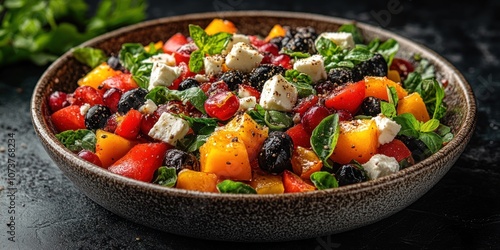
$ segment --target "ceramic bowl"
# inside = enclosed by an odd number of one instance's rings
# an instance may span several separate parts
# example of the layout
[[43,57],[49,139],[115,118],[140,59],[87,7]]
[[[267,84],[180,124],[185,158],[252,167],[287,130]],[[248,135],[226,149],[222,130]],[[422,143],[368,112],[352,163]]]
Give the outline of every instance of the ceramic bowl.
[[[376,37],[383,39],[394,38],[400,43],[399,57],[409,57],[414,53],[418,53],[435,65],[439,79],[447,79],[449,83],[446,100],[450,111],[445,119],[455,134],[454,139],[432,156],[415,165],[388,176],[363,183],[327,190],[304,193],[272,195],[245,195],[204,193],[163,187],[122,177],[84,161],[68,150],[56,139],[54,127],[50,124],[47,98],[53,90],[71,92],[76,86],[77,79],[90,70],[75,60],[69,51],[50,66],[40,79],[34,91],[31,106],[33,125],[44,147],[54,161],[75,186],[98,204],[118,215],[143,225],[175,234],[207,239],[230,241],[282,241],[309,238],[350,230],[381,220],[405,208],[424,194],[446,174],[461,154],[473,133],[476,109],[473,92],[461,73],[442,57],[423,46],[398,35],[373,26],[357,23],[367,40]],[[177,31],[188,35],[188,24],[197,24],[204,27],[214,18],[227,18],[235,23],[240,33],[265,35],[275,24],[295,26],[314,26],[318,32],[335,30],[342,24],[353,21],[312,14],[269,11],[246,11],[242,12],[222,12],[185,15],[149,21],[117,30],[88,41],[82,45],[100,48],[109,54],[118,52],[123,42],[136,42],[144,44],[167,39]]]

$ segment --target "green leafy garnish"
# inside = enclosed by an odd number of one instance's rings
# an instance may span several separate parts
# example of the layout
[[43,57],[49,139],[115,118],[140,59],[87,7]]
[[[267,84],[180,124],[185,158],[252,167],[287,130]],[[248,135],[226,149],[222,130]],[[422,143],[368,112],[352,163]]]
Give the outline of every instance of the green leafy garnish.
[[419,121],[415,118],[413,114],[409,113],[405,113],[392,118],[393,120],[401,126],[401,128],[398,134],[407,136],[421,140],[427,146],[431,153],[435,153],[442,147],[443,143],[443,138],[438,134],[435,131],[439,128],[440,124],[439,120],[435,119],[431,119],[425,123]]
[[92,68],[94,68],[99,65],[103,62],[107,61],[108,58],[105,53],[101,49],[97,49],[88,47],[78,47],[80,48],[75,48],[73,51],[73,55],[78,61],[87,65]]
[[196,73],[202,70],[203,66],[203,59],[205,54],[212,55],[219,54],[225,49],[231,38],[232,34],[224,32],[220,32],[212,35],[208,35],[200,26],[191,24],[190,23],[189,28],[190,36],[193,40],[198,49],[191,54],[189,63],[189,67],[190,71]]
[[311,137],[310,142],[313,150],[318,156],[322,161],[325,167],[332,168],[332,167],[328,161],[329,158],[333,152],[337,143],[338,138],[340,129],[339,128],[339,119],[338,114],[333,114],[323,119],[313,131]]
[[193,129],[194,133],[198,135],[208,135],[214,132],[215,128],[219,125],[217,124],[218,120],[215,118],[202,118],[192,117],[184,115],[180,115],[180,117],[187,121],[192,129]]
[[85,129],[81,129],[79,130],[69,130],[59,133],[55,135],[56,137],[65,147],[74,152],[78,152],[84,149],[91,150],[89,151],[95,152],[96,136],[93,131]]
[[330,173],[325,171],[318,171],[311,174],[310,179],[319,191],[320,190],[328,189],[332,188],[336,188],[339,186],[337,181],[335,177]]
[[267,110],[269,111],[265,111],[264,118],[265,123],[269,128],[270,129],[274,131],[282,131],[294,125],[292,118],[288,115],[286,113],[273,110]]
[[244,183],[227,179],[217,184],[217,189],[218,189],[220,193],[224,193],[243,194],[257,194],[256,190],[249,185]]
[[151,99],[156,105],[167,103],[165,102],[174,100],[181,101],[185,104],[189,101],[192,105],[202,113],[207,114],[204,108],[204,104],[207,98],[206,94],[198,87],[193,87],[182,91],[169,89],[163,86],[157,86],[151,90],[146,96],[147,99]]
[[256,105],[253,109],[247,111],[247,114],[256,122],[261,125],[265,125],[266,124],[265,119],[265,115],[266,111],[261,105],[257,104]]
[[159,168],[158,168],[155,174],[156,178],[154,179],[153,183],[161,185],[167,187],[172,187],[176,185],[177,179],[176,169],[172,167],[167,167],[163,166]]
[[302,73],[296,70],[290,69],[285,72],[285,78],[286,80],[294,85],[298,92],[298,96],[299,98],[303,98],[312,95],[316,95],[316,91],[312,85],[311,84],[313,83],[312,78],[308,75],[304,73]]
[[296,60],[298,59],[311,57],[312,56],[308,53],[298,51],[294,51],[284,48],[280,52],[281,54],[285,54],[288,55]]
[[96,36],[119,27],[139,22],[146,18],[146,0],[101,0],[94,15],[89,18],[88,13],[89,8],[85,0],[61,1],[47,1],[43,0],[21,1],[12,0],[1,2],[2,14],[0,29],[0,66],[28,60],[38,65],[43,65],[53,61],[58,57],[73,47]]
[[210,135],[208,134],[202,134],[198,135],[194,134],[191,134],[187,135],[183,138],[179,140],[176,147],[184,151],[190,152],[194,152],[198,151],[201,146],[205,143]]
[[391,87],[387,86],[387,93],[389,101],[390,102],[382,101],[380,102],[381,112],[385,117],[391,118],[397,115],[397,111],[396,108],[398,101],[398,96],[395,87]]
[[351,33],[354,41],[357,44],[362,44],[364,40],[363,36],[360,31],[355,24],[342,24],[337,31],[338,32],[344,32]]
[[153,42],[149,46],[149,50],[146,50],[142,44],[136,43],[124,43],[119,53],[119,57],[122,65],[132,73],[134,79],[142,89],[148,87],[153,64],[144,62],[144,60],[148,59],[154,55],[161,53],[161,50],[155,49]]
[[395,40],[391,38],[380,44],[376,50],[376,54],[377,53],[381,54],[384,58],[388,65],[391,65],[394,57],[398,51],[399,49],[399,43]]
[[433,78],[431,79],[425,79],[417,72],[412,72],[404,82],[404,88],[410,93],[417,92],[423,99],[429,114],[432,118],[440,120],[446,114],[447,108],[443,100],[445,96],[444,89],[438,81]]
[[324,59],[325,70],[328,72],[332,69],[342,67],[348,68],[352,68],[358,64],[371,58],[374,56],[374,53],[365,47],[363,46],[357,46],[351,50],[339,48],[335,43],[328,39],[323,37],[321,37],[316,41],[315,45],[318,51],[318,53],[322,55]]

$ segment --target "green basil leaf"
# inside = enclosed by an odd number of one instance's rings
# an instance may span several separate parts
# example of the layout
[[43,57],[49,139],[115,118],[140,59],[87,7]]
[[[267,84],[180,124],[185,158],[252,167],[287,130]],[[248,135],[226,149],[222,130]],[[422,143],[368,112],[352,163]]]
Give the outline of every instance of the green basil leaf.
[[354,48],[347,53],[343,59],[349,61],[353,62],[353,63],[357,64],[364,61],[371,59],[373,57],[373,53],[366,49],[362,48]]
[[338,32],[344,32],[351,33],[354,41],[357,44],[362,44],[364,39],[363,36],[360,31],[355,24],[343,24],[342,27],[341,25],[337,31]]
[[307,58],[311,56],[309,53],[306,53],[298,51],[293,51],[285,48],[284,47],[280,53],[283,54],[289,55],[291,57],[296,59]]
[[435,153],[442,147],[443,143],[443,142],[440,136],[433,132],[425,132],[421,133],[420,134],[418,138],[419,139],[424,143],[431,152],[431,153]]
[[370,42],[366,47],[366,49],[367,49],[373,53],[376,52],[377,49],[380,45],[380,39],[378,38],[376,38],[371,41]]
[[300,82],[290,82],[294,85],[298,92],[298,97],[300,98],[304,98],[311,95],[316,95],[316,91],[312,85],[306,83]]
[[391,87],[387,86],[387,96],[388,94],[389,103],[394,104],[392,105],[397,106],[399,98],[395,87]]
[[448,126],[441,124],[439,124],[439,125],[435,132],[439,135],[443,137],[444,136],[449,133],[451,133],[451,128]]
[[421,125],[420,130],[422,132],[431,132],[435,130],[439,127],[440,123],[439,120],[435,119],[431,119]]
[[232,37],[232,34],[224,32],[220,32],[215,34],[211,36],[209,36],[208,43],[203,47],[203,51],[207,54],[211,55],[220,54],[227,46]]
[[157,86],[151,90],[146,96],[145,98],[151,100],[157,105],[163,104],[169,101],[168,96],[168,89],[162,86]]
[[293,83],[302,83],[309,84],[309,85],[313,84],[312,78],[307,74],[303,73],[293,69],[290,69],[285,72],[285,79],[290,82]]
[[385,116],[389,118],[393,118],[394,117],[397,115],[397,111],[394,105],[394,104],[383,101],[380,102],[381,113]]
[[91,150],[89,151],[95,152],[96,136],[93,131],[85,129],[81,129],[79,130],[69,130],[59,133],[55,135],[56,137],[65,147],[74,152],[78,152],[84,149]]
[[163,166],[159,168],[158,168],[156,172],[155,173],[155,177],[153,183],[161,185],[167,187],[174,187],[177,181],[177,176],[176,169],[172,167],[167,167]]
[[207,34],[206,33],[201,27],[197,25],[189,24],[189,30],[190,36],[193,40],[194,41],[196,46],[197,46],[201,51],[209,39]]
[[[443,104],[443,100],[445,96],[445,93],[443,88],[438,82],[434,80],[435,96],[436,102],[435,100],[435,105],[433,115],[433,119],[437,119],[437,120],[441,119],[446,111],[446,106],[445,108]],[[444,108],[444,113],[442,110]]]
[[198,151],[201,146],[206,143],[207,140],[210,135],[211,134],[202,134],[198,135],[192,134],[187,135],[178,141],[177,146],[178,149],[188,152],[194,152]]
[[407,79],[405,79],[403,83],[403,87],[410,93],[412,93],[416,91],[422,80],[420,73],[416,72],[411,72],[410,74],[409,72]]
[[325,167],[332,168],[332,166],[328,162],[329,158],[333,152],[337,143],[338,138],[340,129],[339,128],[339,119],[338,114],[333,114],[323,119],[313,131],[311,137],[310,142],[313,150],[318,156],[322,161]]
[[419,58],[418,59],[418,64],[414,72],[416,72],[420,74],[423,80],[424,79],[431,79],[436,77],[435,72],[435,66],[428,61],[427,59]]
[[224,193],[243,194],[257,194],[256,190],[249,185],[241,182],[234,181],[227,179],[217,184],[217,189],[218,189],[220,193]]
[[420,122],[415,118],[413,114],[409,113],[406,113],[399,115],[392,118],[395,122],[402,126],[398,134],[401,135],[405,135],[410,137],[417,138],[419,137],[420,126]]
[[171,90],[163,86],[157,86],[151,90],[146,96],[147,99],[150,99],[158,105],[172,100],[181,101],[185,104],[189,101],[194,107],[206,115],[206,112],[204,108],[204,104],[207,98],[205,94],[201,89],[197,87],[193,87],[182,91],[176,90]]
[[204,66],[204,61],[203,63],[204,56],[203,51],[199,50],[195,50],[197,51],[192,52],[190,56],[189,64],[189,68],[191,72],[197,73],[201,71],[202,70]]
[[377,48],[376,52],[381,54],[384,58],[389,66],[390,65],[391,65],[393,59],[399,49],[399,43],[395,40],[391,38],[380,44],[381,45]]
[[217,125],[218,120],[214,118],[204,118],[190,117],[185,115],[181,115],[180,117],[187,121],[192,129],[193,129],[194,133],[200,135],[200,134],[207,135],[213,133],[218,124]]
[[320,190],[328,189],[332,188],[336,188],[339,186],[337,181],[335,177],[330,173],[325,171],[319,171],[312,174],[311,173],[310,179],[319,191]]
[[451,141],[454,137],[455,136],[451,133],[448,133],[442,136],[442,141],[443,143],[447,143]]
[[247,113],[254,121],[261,125],[265,125],[266,124],[265,120],[265,116],[266,112],[263,108],[263,107],[258,104],[256,104],[256,106],[252,109],[248,110]]
[[78,61],[87,65],[91,67],[92,68],[94,68],[101,64],[102,62],[106,62],[108,58],[106,55],[103,50],[94,48],[86,47],[78,47],[73,50],[73,55]]
[[328,39],[323,37],[320,37],[320,38],[316,40],[315,45],[318,52],[318,53],[324,57],[329,57],[337,53],[342,49],[335,44],[335,43]]
[[266,124],[269,128],[270,129],[274,131],[282,131],[294,125],[293,120],[290,116],[289,117],[286,113],[273,110],[268,110],[270,111],[266,111],[264,116],[264,120]]

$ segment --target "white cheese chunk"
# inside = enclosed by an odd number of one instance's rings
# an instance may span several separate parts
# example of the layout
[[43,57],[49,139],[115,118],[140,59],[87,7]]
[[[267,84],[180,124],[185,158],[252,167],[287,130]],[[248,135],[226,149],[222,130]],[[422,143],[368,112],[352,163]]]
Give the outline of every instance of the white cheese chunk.
[[259,65],[263,58],[263,56],[256,50],[248,44],[241,42],[239,42],[234,45],[229,53],[226,57],[225,62],[228,67],[235,70],[239,70],[245,73],[251,72],[250,71]]
[[278,74],[274,76],[265,82],[261,95],[259,104],[265,109],[268,110],[286,111],[291,112],[297,101],[298,92],[294,85],[288,82],[283,76]]
[[239,107],[239,111],[245,111],[251,109],[253,109],[256,105],[257,104],[256,97],[254,96],[249,96],[247,97],[243,97],[239,99],[240,106]]
[[196,74],[194,77],[195,80],[201,83],[210,81],[210,78],[207,76],[203,74]]
[[376,123],[378,130],[378,140],[381,145],[391,142],[396,136],[402,127],[394,121],[388,118],[381,114],[377,116],[372,118]]
[[222,54],[227,54],[232,50],[233,46],[237,43],[242,42],[249,45],[251,44],[249,37],[245,35],[241,34],[233,34],[225,49],[222,52]]
[[159,53],[161,54],[154,55],[142,61],[142,63],[153,63],[158,62],[166,64],[169,66],[175,66],[176,64],[176,62],[175,57],[170,54],[163,53]]
[[320,55],[313,55],[313,56],[306,58],[300,59],[295,62],[293,66],[294,69],[302,73],[304,73],[310,76],[311,76],[313,82],[316,82],[320,80],[328,78],[325,70],[323,57]]
[[157,106],[151,99],[147,99],[144,104],[140,107],[139,107],[138,111],[142,113],[143,114],[152,114],[157,110]]
[[351,49],[355,47],[354,39],[353,38],[351,33],[343,32],[324,32],[319,35],[317,39],[319,39],[323,37],[330,40],[343,49]]
[[214,55],[212,56],[208,56],[204,57],[204,63],[205,73],[208,75],[213,75],[217,74],[222,71],[222,66],[224,62],[224,57],[221,55]]
[[91,104],[86,103],[81,106],[80,107],[80,114],[85,117],[87,113],[91,106],[89,105]]
[[239,84],[238,87],[238,97],[240,98],[252,96],[252,93],[245,88],[242,84]]
[[390,157],[382,154],[377,154],[372,156],[369,161],[362,165],[367,174],[369,179],[373,180],[381,177],[389,175],[398,171],[400,167],[398,162],[394,157]]
[[153,138],[170,144],[174,146],[177,144],[178,140],[182,139],[188,132],[190,128],[188,122],[184,120],[169,113],[162,113],[159,119],[154,125],[151,129],[148,135]]
[[182,70],[178,67],[172,67],[167,65],[167,64],[159,62],[154,62],[153,64],[148,90],[152,90],[154,87],[158,86],[162,86],[169,87],[175,79],[177,79],[180,75]]

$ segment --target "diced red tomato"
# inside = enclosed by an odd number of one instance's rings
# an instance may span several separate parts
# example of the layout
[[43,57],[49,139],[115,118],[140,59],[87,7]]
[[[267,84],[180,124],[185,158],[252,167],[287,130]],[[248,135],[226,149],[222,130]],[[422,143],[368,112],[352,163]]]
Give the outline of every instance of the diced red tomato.
[[300,99],[297,105],[293,108],[293,112],[301,114],[300,115],[301,118],[305,112],[312,107],[317,104],[319,99],[317,95],[310,95],[310,96]]
[[306,192],[310,191],[314,191],[316,188],[312,185],[306,182],[297,175],[289,170],[284,170],[282,178],[283,178],[284,192],[287,193]]
[[[405,159],[410,158],[412,157],[411,152],[407,147],[401,140],[395,139],[394,140],[388,143],[381,145],[378,149],[378,153],[383,154],[390,157],[394,157],[398,162],[400,162]],[[410,162],[413,162],[413,159],[411,159]]]
[[188,66],[187,63],[183,62],[179,62],[178,66],[181,70],[181,75],[175,80],[173,82],[169,89],[176,90],[177,90],[181,82],[186,79],[192,77],[193,77],[197,74],[190,71]]
[[259,102],[261,93],[258,90],[251,86],[246,84],[239,84],[239,91],[237,92],[243,92],[250,96],[254,96],[256,98],[257,102]]
[[124,116],[122,120],[118,125],[115,131],[115,135],[116,134],[127,139],[132,140],[136,138],[139,133],[142,118],[142,114],[138,111],[133,109],[130,109]]
[[163,46],[163,49],[164,53],[172,53],[176,51],[183,45],[188,43],[188,41],[186,37],[182,34],[181,33],[177,33],[175,34],[167,40]]
[[306,131],[301,123],[298,124],[288,129],[286,132],[291,138],[293,142],[294,148],[296,148],[299,146],[306,148],[310,148],[311,147],[310,140],[311,135]]
[[86,103],[87,103],[91,106],[97,105],[98,104],[102,105],[104,104],[103,100],[102,95],[99,91],[89,86],[84,85],[86,86],[81,86],[76,89],[73,93],[72,97],[67,99],[70,99],[70,103],[73,105],[77,105],[80,106]]
[[151,182],[155,171],[161,166],[166,152],[171,146],[162,142],[160,143],[144,143],[135,145],[127,154],[111,165],[108,169],[111,172],[140,181]]
[[179,65],[180,63],[189,64],[190,56],[190,54],[183,53],[179,52],[173,52],[172,56],[173,55],[174,56],[176,63],[176,65]]
[[160,116],[157,112],[152,113],[154,114],[150,114],[142,116],[142,119],[140,127],[141,131],[144,135],[148,135],[151,129],[158,120]]
[[76,105],[73,105],[62,108],[51,115],[51,119],[58,132],[62,132],[68,130],[72,130],[85,129],[85,120],[84,116],[80,112],[80,107]]
[[344,85],[334,90],[331,94],[326,97],[325,102],[325,107],[339,110],[348,110],[351,114],[355,114],[359,108],[362,103],[365,96],[365,83],[362,79],[361,81],[354,83]]
[[214,117],[222,121],[227,120],[233,116],[239,108],[239,101],[237,97],[231,92],[227,91],[222,91],[218,93],[210,96],[209,96],[204,105],[205,109],[207,113],[210,117]]
[[216,94],[221,91],[229,91],[229,88],[227,84],[223,81],[218,81],[216,82],[207,82],[203,83],[200,85],[200,89],[208,96],[210,96]]
[[119,74],[115,76],[110,77],[103,81],[99,88],[106,90],[113,88],[116,88],[120,90],[124,93],[128,91],[133,89],[138,88],[138,85],[133,78],[131,73],[122,73],[124,74]]
[[279,55],[274,57],[271,61],[271,63],[277,66],[281,66],[287,69],[291,69],[293,66],[292,62],[291,64],[291,60],[290,56],[289,56],[285,54],[281,54]]

